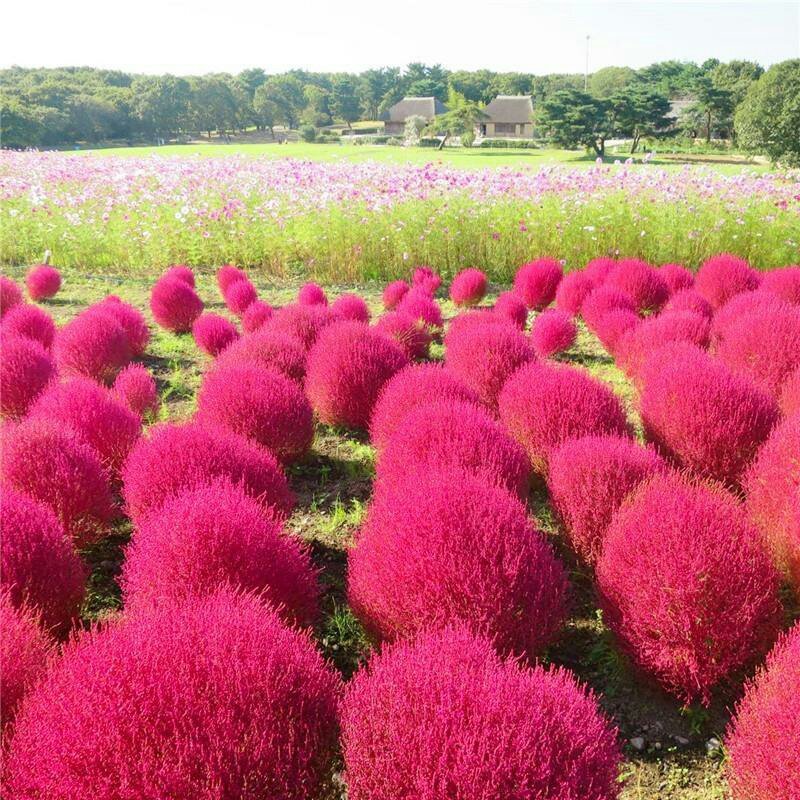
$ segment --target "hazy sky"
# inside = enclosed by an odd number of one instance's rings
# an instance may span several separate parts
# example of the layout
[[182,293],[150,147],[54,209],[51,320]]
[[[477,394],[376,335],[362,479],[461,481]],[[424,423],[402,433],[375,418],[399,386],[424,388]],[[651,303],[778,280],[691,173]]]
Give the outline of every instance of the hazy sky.
[[590,71],[613,64],[640,67],[659,60],[752,59],[765,65],[800,56],[800,2],[695,2],[691,0],[662,2],[540,2],[532,0],[284,0],[134,0],[125,3],[104,0],[25,0],[5,3],[0,48],[0,65],[43,66],[85,65],[151,73],[197,74],[258,66],[271,73],[293,68],[352,71],[385,65],[403,65],[414,60],[453,68],[540,72],[583,72],[588,34]]

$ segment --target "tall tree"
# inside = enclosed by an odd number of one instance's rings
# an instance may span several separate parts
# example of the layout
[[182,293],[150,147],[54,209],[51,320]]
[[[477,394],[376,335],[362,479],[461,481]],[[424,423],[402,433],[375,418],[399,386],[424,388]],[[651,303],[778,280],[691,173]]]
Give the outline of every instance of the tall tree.
[[392,89],[400,84],[400,70],[396,68],[383,68],[364,71],[359,77],[359,95],[364,113],[368,119],[377,119],[381,103],[384,98]]
[[330,101],[331,111],[334,117],[344,120],[352,130],[352,123],[360,118],[360,105],[356,81],[348,75],[337,75],[333,77]]
[[487,116],[478,104],[469,101],[465,101],[453,109],[432,119],[425,130],[435,135],[443,135],[437,149],[442,150],[450,136],[472,135],[475,127]]
[[614,134],[632,138],[631,154],[636,151],[642,138],[648,136],[658,136],[664,134],[670,126],[672,120],[667,116],[670,109],[670,103],[666,97],[651,89],[635,85],[629,85],[628,87],[611,95],[607,101]]
[[278,121],[283,123],[290,128],[296,128],[300,114],[306,103],[303,85],[297,77],[287,74],[270,76],[263,85],[265,97],[272,101],[278,110]]
[[728,90],[717,87],[708,75],[704,75],[696,79],[694,86],[696,100],[695,105],[698,111],[703,114],[705,121],[706,142],[710,144],[714,123],[727,131],[731,126],[731,114],[733,110],[732,94]]
[[607,98],[624,89],[634,80],[636,72],[632,69],[627,67],[612,67],[614,66],[601,69],[592,74],[589,78],[588,86],[590,94],[600,98]]
[[613,132],[613,124],[607,102],[575,89],[567,89],[556,92],[542,102],[536,115],[537,122],[553,142],[562,147],[573,149],[581,146],[592,149],[601,158],[605,153],[605,141]]
[[280,116],[280,112],[277,106],[269,96],[265,87],[263,84],[256,89],[254,96],[253,105],[256,118],[258,124],[269,129],[270,133],[274,139],[274,127],[278,122]]
[[183,78],[167,75],[161,76],[145,76],[137,78],[131,84],[134,112],[143,130],[150,135],[168,138],[171,133],[181,130],[187,122],[187,115],[191,94],[190,83]]

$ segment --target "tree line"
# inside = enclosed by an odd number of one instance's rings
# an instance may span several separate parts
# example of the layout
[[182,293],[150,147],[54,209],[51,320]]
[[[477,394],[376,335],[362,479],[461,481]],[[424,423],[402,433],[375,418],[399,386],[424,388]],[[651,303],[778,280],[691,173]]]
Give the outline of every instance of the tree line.
[[[488,70],[448,71],[441,66],[412,63],[403,68],[386,67],[355,73],[326,73],[297,70],[271,75],[258,67],[237,73],[197,76],[143,75],[85,67],[30,69],[15,67],[0,71],[0,136],[4,147],[48,147],[116,140],[133,142],[163,140],[200,133],[224,135],[248,129],[296,128],[303,125],[321,128],[337,122],[349,125],[360,120],[374,120],[404,96],[432,96],[459,107],[460,119],[476,117],[480,108],[498,94],[529,94],[533,96],[537,126],[553,143],[563,146],[584,146],[603,153],[605,139],[618,135],[633,139],[635,149],[641,139],[681,130],[691,137],[734,139],[741,129],[751,143],[765,137],[764,122],[749,118],[736,121],[742,107],[758,110],[754,89],[773,73],[750,61],[720,62],[714,58],[701,64],[666,60],[638,70],[609,66],[590,75],[564,74],[497,73]],[[800,61],[784,62],[777,83],[796,87]],[[678,121],[670,115],[671,101],[687,100]],[[761,101],[762,111],[774,105],[774,98]]]

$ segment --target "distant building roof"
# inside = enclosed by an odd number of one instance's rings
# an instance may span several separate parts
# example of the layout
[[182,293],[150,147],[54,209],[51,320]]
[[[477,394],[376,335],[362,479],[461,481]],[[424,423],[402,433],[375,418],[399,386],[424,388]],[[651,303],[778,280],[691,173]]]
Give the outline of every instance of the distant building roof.
[[485,107],[484,112],[491,121],[497,123],[526,123],[531,121],[533,110],[531,97],[523,95],[513,96],[498,95]]
[[446,112],[447,108],[435,97],[406,97],[389,108],[388,113],[382,114],[382,119],[394,122],[403,122],[408,118],[412,116],[420,116],[430,120],[435,116]]

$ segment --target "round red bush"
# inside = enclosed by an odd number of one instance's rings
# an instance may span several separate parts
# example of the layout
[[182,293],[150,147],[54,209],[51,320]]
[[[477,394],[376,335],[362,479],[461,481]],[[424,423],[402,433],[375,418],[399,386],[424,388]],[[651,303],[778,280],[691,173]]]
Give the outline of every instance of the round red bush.
[[499,411],[501,420],[511,434],[525,449],[535,471],[546,475],[551,451],[567,439],[595,434],[630,435],[630,428],[621,402],[607,385],[580,369],[572,366],[534,363],[523,367],[513,374],[505,384],[499,398]]
[[428,363],[410,365],[400,370],[384,384],[373,409],[369,429],[371,442],[379,449],[385,445],[394,431],[408,413],[419,405],[440,400],[458,400],[478,405],[479,401],[477,395],[458,378],[438,363]]
[[565,275],[559,284],[556,293],[556,304],[558,309],[573,316],[579,315],[584,299],[596,288],[594,282],[585,274],[581,272],[572,272]]
[[494,412],[497,408],[497,398],[504,384],[512,373],[535,358],[532,347],[522,332],[506,321],[492,320],[486,323],[451,325],[445,338],[445,362],[448,368]]
[[530,467],[524,451],[485,410],[474,404],[460,399],[446,398],[421,403],[408,410],[389,437],[377,458],[375,488],[376,493],[390,491],[403,483],[408,477],[433,470],[462,471],[480,478],[483,482],[504,488],[524,501],[529,491]]
[[764,551],[755,528],[748,522],[743,509],[730,494],[711,485],[691,484],[677,476],[659,476],[642,485],[618,511],[608,529],[596,572],[604,619],[635,666],[684,703],[699,701],[707,706],[715,686],[764,654],[776,637],[782,616],[778,575]]
[[333,324],[324,330],[308,356],[305,390],[315,412],[321,421],[327,424],[367,429],[372,410],[383,384],[409,361],[402,348],[388,337],[358,322],[343,321]]
[[30,298],[34,301],[39,301],[52,298],[57,294],[61,287],[62,280],[59,271],[53,267],[46,264],[40,264],[31,267],[27,273],[26,278],[26,287]]
[[789,303],[796,306],[800,305],[800,265],[795,266],[788,266],[772,270],[762,275],[761,290],[774,294]]
[[142,437],[128,458],[123,473],[123,494],[129,516],[137,524],[149,513],[157,511],[171,495],[218,477],[228,479],[259,501],[266,511],[279,519],[289,518],[295,501],[278,461],[267,449],[238,435],[220,428],[207,428],[196,423],[176,424],[166,423],[151,428],[148,436]]
[[772,650],[764,666],[747,686],[744,697],[738,705],[726,739],[726,750],[728,757],[727,773],[734,800],[790,800],[800,796],[800,623],[795,623]]
[[159,399],[154,378],[142,364],[130,364],[119,373],[113,384],[113,390],[117,397],[129,408],[141,418],[147,416],[155,416],[159,407]]
[[306,351],[298,339],[288,334],[269,328],[264,328],[235,341],[217,358],[212,369],[221,369],[228,366],[247,365],[259,366],[275,370],[301,384],[305,376],[306,362]]
[[517,272],[514,279],[514,290],[529,309],[540,310],[546,308],[555,298],[558,286],[563,276],[563,270],[561,264],[554,259],[542,258],[522,265]]
[[783,383],[779,399],[779,405],[782,412],[787,417],[800,410],[800,367],[797,367],[787,376]]
[[277,309],[275,313],[264,328],[292,336],[299,342],[306,351],[310,350],[324,328],[334,321],[333,317],[328,307],[319,305],[307,306],[295,304],[291,304]]
[[231,264],[225,264],[217,270],[216,276],[218,287],[223,298],[227,290],[234,282],[241,280],[247,280],[247,273]]
[[88,377],[99,382],[108,384],[112,383],[119,371],[128,364],[131,358],[131,351],[125,329],[112,315],[89,310],[74,318],[64,326],[58,330],[53,345],[53,354],[60,373],[64,375],[74,375]]
[[613,270],[617,263],[616,259],[605,257],[599,257],[589,261],[583,271],[583,273],[592,283],[597,288],[603,285],[611,271]]
[[249,306],[258,299],[258,294],[256,288],[247,278],[235,281],[228,286],[224,293],[224,301],[229,311],[240,317],[244,314]]
[[627,437],[602,435],[568,439],[551,453],[547,483],[551,501],[562,522],[570,546],[587,564],[594,565],[599,557],[605,534],[614,514],[628,495],[644,481],[666,471],[666,464],[654,450],[643,447]]
[[375,497],[348,557],[348,595],[351,607],[371,634],[381,639],[411,638],[427,627],[439,627],[458,622],[491,639],[500,651],[536,655],[553,640],[565,620],[567,609],[567,576],[544,536],[529,521],[523,504],[506,490],[487,484],[485,480],[456,469],[442,472],[425,470]]
[[0,577],[3,592],[16,608],[26,603],[39,614],[43,628],[65,634],[77,619],[85,591],[85,570],[54,513],[50,508],[10,487],[3,487],[0,518],[3,535],[0,541]]
[[301,459],[308,454],[313,440],[314,430],[312,409],[298,383],[276,370],[253,364],[231,364],[208,372],[204,377],[197,399],[197,422],[217,425],[253,440],[266,447],[283,463],[290,463]]
[[795,414],[777,425],[759,451],[745,477],[744,484],[749,515],[759,529],[776,564],[800,596],[800,530],[797,525],[797,513],[800,508],[800,414]]
[[461,798],[474,800],[529,800],[533,798],[588,800],[612,800],[619,795],[618,771],[621,759],[613,724],[601,712],[596,697],[563,668],[527,668],[514,661],[500,661],[488,642],[459,627],[424,634],[412,643],[398,643],[373,656],[347,687],[341,713],[344,778],[350,800],[396,800],[400,798]]
[[195,321],[192,328],[193,337],[200,350],[213,357],[217,356],[231,344],[239,338],[239,333],[234,324],[221,315],[213,312],[204,312]]
[[242,330],[246,333],[252,333],[262,328],[272,317],[274,313],[274,308],[262,300],[258,299],[251,302],[241,317]]
[[427,266],[420,266],[414,269],[412,277],[412,285],[419,288],[432,298],[442,283],[442,279],[434,270]]
[[664,312],[675,311],[689,311],[700,315],[710,320],[714,317],[714,310],[709,302],[693,288],[689,288],[676,291],[670,298],[664,308]]
[[176,333],[185,333],[190,331],[195,320],[200,316],[204,307],[202,301],[193,288],[184,281],[176,278],[161,278],[153,286],[150,298],[150,307],[152,315],[159,326]]
[[107,475],[95,450],[87,444],[79,434],[61,424],[48,420],[32,419],[7,428],[3,432],[2,459],[0,463],[0,479],[2,483],[48,506],[56,515],[68,535],[79,548],[96,541],[105,535],[114,510]]
[[29,304],[18,304],[10,309],[3,317],[0,329],[3,339],[18,336],[38,342],[46,350],[50,350],[56,331],[55,324],[49,314],[37,306]]
[[731,297],[742,292],[751,291],[758,288],[761,279],[757,272],[753,270],[745,260],[729,253],[721,253],[706,260],[700,268],[695,278],[695,288],[712,306],[715,310],[721,308]]
[[770,313],[774,311],[791,311],[792,307],[780,298],[768,292],[757,290],[740,293],[731,298],[726,304],[717,311],[713,318],[711,331],[713,344],[716,348],[727,336],[732,328],[742,317],[753,314]]
[[493,310],[495,314],[511,322],[517,327],[524,331],[526,326],[528,314],[527,308],[520,298],[512,291],[506,291],[499,295],[493,307]]
[[424,322],[416,320],[409,315],[398,311],[385,313],[380,316],[375,324],[374,329],[382,334],[387,336],[399,344],[409,359],[425,359],[428,355],[432,337]]
[[454,277],[450,287],[450,298],[456,306],[468,306],[477,305],[486,295],[488,283],[486,274],[478,269],[470,268],[461,271]]
[[688,343],[672,343],[656,351],[646,363],[640,374],[643,384],[640,396],[640,411],[646,435],[663,453],[682,466],[700,475],[732,485],[737,484],[741,475],[779,418],[779,411],[774,400],[745,377],[736,375],[724,365]]
[[0,319],[4,316],[9,309],[23,302],[22,292],[15,282],[5,276],[0,276]]
[[744,314],[732,324],[717,350],[718,358],[733,370],[752,379],[759,386],[775,396],[779,396],[783,383],[792,372],[800,366],[800,308],[766,310]]
[[39,616],[27,606],[19,607],[12,603],[5,592],[0,592],[0,628],[3,634],[0,638],[0,718],[4,734],[13,721],[20,703],[26,695],[44,677],[53,654],[52,643],[40,626]]
[[172,278],[184,281],[188,285],[193,288],[195,287],[195,277],[193,272],[187,265],[178,264],[170,267],[164,272],[164,277]]
[[0,358],[0,412],[4,418],[16,418],[24,416],[30,406],[56,375],[56,368],[50,356],[38,342],[27,338],[2,335],[2,358]]
[[692,272],[683,265],[674,263],[663,264],[658,270],[659,274],[666,283],[669,290],[670,295],[693,287],[694,283],[694,276]]
[[351,320],[363,322],[369,322],[371,314],[364,299],[358,295],[354,294],[345,294],[338,297],[331,306],[331,312],[336,318],[346,320]]
[[385,309],[390,310],[394,309],[403,297],[410,289],[410,285],[405,280],[399,280],[388,283],[382,292],[382,301]]
[[144,315],[136,308],[130,304],[122,302],[118,297],[109,296],[102,301],[91,306],[86,313],[95,313],[100,312],[110,314],[123,328],[126,334],[130,350],[134,358],[143,355],[150,340],[150,332]]
[[175,606],[145,611],[86,634],[68,647],[46,679],[30,694],[17,716],[13,744],[7,762],[8,786],[13,797],[52,796],[52,787],[58,787],[58,796],[72,800],[117,800],[122,797],[163,797],[223,800],[267,798],[302,800],[319,795],[330,770],[337,732],[336,711],[341,681],[325,663],[306,634],[290,629],[259,599],[227,592]]
[[210,595],[225,585],[252,592],[271,605],[290,624],[311,625],[317,616],[319,587],[308,551],[299,539],[287,535],[280,523],[264,514],[257,501],[226,479],[217,479],[209,483],[190,488],[168,499],[157,512],[147,516],[138,526],[126,551],[121,583],[126,610],[184,602],[190,597]]
[[623,308],[615,308],[602,315],[597,321],[594,328],[594,333],[608,353],[615,357],[620,342],[627,333],[641,324],[642,320],[634,311]]
[[534,321],[531,331],[531,339],[533,348],[537,356],[546,359],[562,353],[570,348],[575,342],[577,335],[577,327],[571,315],[557,309],[548,309],[538,315]]
[[659,311],[669,298],[670,292],[666,279],[655,269],[645,262],[637,259],[621,259],[609,273],[604,285],[621,291],[630,297],[639,313],[650,313]]
[[418,287],[414,287],[406,293],[396,307],[397,311],[410,317],[415,321],[420,321],[432,328],[441,328],[443,324],[443,317],[440,307],[424,289]]
[[308,282],[299,288],[297,302],[301,305],[317,305],[328,306],[328,299],[324,290],[320,285],[312,282]]
[[594,331],[599,327],[600,321],[609,311],[622,309],[636,313],[636,307],[632,299],[625,292],[610,286],[601,286],[590,293],[584,301],[581,307],[581,315],[587,326]]

